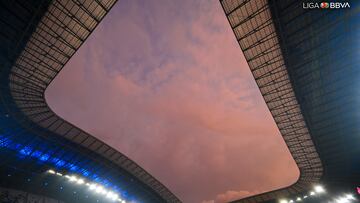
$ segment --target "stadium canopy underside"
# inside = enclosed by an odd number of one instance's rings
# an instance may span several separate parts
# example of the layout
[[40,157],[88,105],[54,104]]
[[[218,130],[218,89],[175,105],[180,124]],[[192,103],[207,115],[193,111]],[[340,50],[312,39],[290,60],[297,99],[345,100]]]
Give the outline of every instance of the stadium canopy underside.
[[[113,6],[117,0],[0,0],[0,7],[0,86],[0,187],[30,192],[51,197],[66,202],[113,202],[104,198],[100,198],[98,194],[89,194],[88,188],[78,186],[87,183],[82,180],[91,181],[119,194],[121,198],[127,202],[180,202],[180,200],[163,185],[139,166],[127,157],[96,138],[64,120],[55,114],[48,106],[44,97],[45,90],[52,81]],[[65,174],[75,174],[78,185],[69,183],[72,179],[68,176],[70,181],[66,181]],[[103,196],[108,195],[101,189],[97,188]],[[48,170],[56,175],[47,174]]]
[[[220,0],[230,25],[241,48],[266,103],[300,171],[300,177],[296,183],[288,187],[238,200],[233,202],[278,202],[280,198],[286,198],[306,195],[315,184],[322,184],[330,194],[339,194],[343,192],[355,192],[356,187],[360,186],[360,94],[360,65],[359,61],[360,41],[360,7],[358,1],[338,1],[350,3],[350,8],[326,9],[316,8],[312,9],[304,8],[303,2],[319,2],[316,1],[279,0]],[[322,202],[318,199],[313,200],[309,199],[304,202]]]

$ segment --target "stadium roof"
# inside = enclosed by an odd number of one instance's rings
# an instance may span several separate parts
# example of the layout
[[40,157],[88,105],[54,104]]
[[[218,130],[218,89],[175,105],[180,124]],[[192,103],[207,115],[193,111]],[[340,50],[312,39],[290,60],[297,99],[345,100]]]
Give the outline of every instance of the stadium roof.
[[86,183],[90,188],[90,181],[117,193],[121,196],[121,200],[147,202],[180,202],[180,200],[163,185],[138,165],[127,157],[91,135],[62,119],[49,108],[44,97],[44,93],[47,87],[113,6],[117,0],[40,0],[18,0],[14,1],[0,1],[0,35],[1,51],[0,58],[1,64],[0,81],[1,85],[0,116],[0,141],[1,157],[0,184],[7,187],[12,187],[53,196],[58,199],[74,202],[93,202],[99,199],[88,200],[80,199],[86,197],[70,197],[59,192],[54,187],[59,184],[60,177],[47,177],[45,186],[50,185],[54,186],[38,188],[43,182],[39,178],[44,176],[46,171],[65,176],[72,180],[70,175],[74,174],[85,179],[76,179],[80,185]]
[[316,183],[322,183],[331,191],[354,191],[359,184],[359,173],[360,169],[359,158],[359,107],[359,59],[358,55],[359,45],[359,2],[353,1],[346,1],[351,8],[334,8],[330,5],[325,8],[309,8],[303,7],[303,2],[295,0],[259,0],[220,0],[222,6],[262,94],[269,108],[290,151],[300,170],[300,177],[296,183],[288,187],[239,200],[234,202],[272,202],[284,197],[294,197],[307,194]]

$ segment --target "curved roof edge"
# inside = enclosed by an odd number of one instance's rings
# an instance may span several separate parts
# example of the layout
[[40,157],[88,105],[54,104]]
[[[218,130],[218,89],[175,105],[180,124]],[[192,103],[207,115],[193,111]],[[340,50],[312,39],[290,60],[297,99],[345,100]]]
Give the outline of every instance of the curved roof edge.
[[98,139],[66,121],[60,117],[51,110],[46,102],[44,94],[48,86],[96,27],[116,2],[118,0],[70,0],[66,1],[58,0],[53,0],[36,28],[35,32],[31,36],[24,49],[13,66],[9,78],[10,82],[9,86],[12,97],[18,107],[29,119],[42,127],[55,133],[100,155],[131,174],[150,188],[167,202],[181,202],[172,192],[137,164],[124,155]]
[[238,42],[242,50],[257,84],[266,103],[299,169],[300,173],[299,179],[293,184],[287,187],[234,201],[232,202],[261,202],[276,199],[303,192],[308,189],[314,184],[319,182],[323,174],[323,167],[320,159],[310,135],[296,97],[286,68],[274,23],[274,20],[271,15],[270,6],[267,0],[220,0],[223,9]]

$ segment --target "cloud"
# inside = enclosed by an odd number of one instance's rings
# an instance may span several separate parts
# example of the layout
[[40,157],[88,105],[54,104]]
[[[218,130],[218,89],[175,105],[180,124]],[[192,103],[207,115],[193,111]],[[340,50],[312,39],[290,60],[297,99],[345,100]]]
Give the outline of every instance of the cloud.
[[[46,93],[46,98],[52,109],[63,117],[114,147],[134,160],[163,183],[185,202],[191,203],[214,198],[216,201],[245,194],[245,191],[265,191],[289,185],[298,178],[298,170],[285,145],[252,77],[249,69],[218,1],[140,1],[126,0],[117,3],[112,10],[49,87]],[[220,195],[227,188],[242,188],[243,191],[230,190]]]
[[235,191],[229,190],[231,191],[226,191],[225,193],[217,195],[215,203],[223,203],[232,201],[249,196],[253,194],[255,194],[248,191]]

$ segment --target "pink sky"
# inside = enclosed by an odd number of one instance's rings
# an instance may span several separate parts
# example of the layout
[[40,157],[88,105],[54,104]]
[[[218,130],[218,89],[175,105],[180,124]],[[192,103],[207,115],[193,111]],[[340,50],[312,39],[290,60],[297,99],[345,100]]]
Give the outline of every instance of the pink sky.
[[88,39],[46,91],[46,98],[51,108],[62,117],[95,136],[127,155],[164,184],[185,203],[223,202],[289,185],[297,180],[299,172],[262,98],[220,5],[217,0],[181,1],[154,0],[150,1],[123,0],[118,2],[108,15]]

